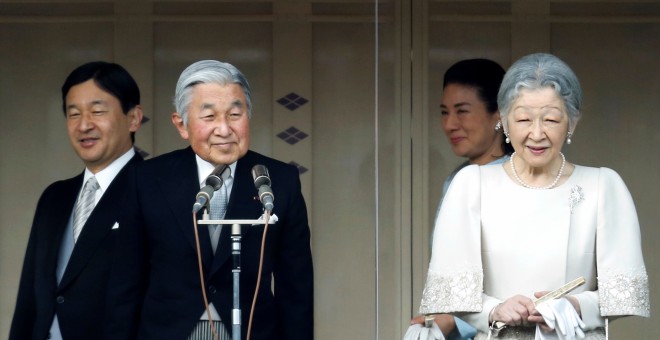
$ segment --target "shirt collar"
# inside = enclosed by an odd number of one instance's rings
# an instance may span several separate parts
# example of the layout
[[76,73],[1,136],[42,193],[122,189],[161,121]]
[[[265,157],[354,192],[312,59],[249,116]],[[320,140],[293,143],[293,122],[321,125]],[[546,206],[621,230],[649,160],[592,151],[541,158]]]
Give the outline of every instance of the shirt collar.
[[121,156],[115,160],[102,170],[95,174],[94,174],[86,167],[84,174],[83,183],[85,183],[90,177],[95,176],[98,183],[102,192],[105,192],[112,182],[116,176],[121,170],[132,158],[135,154],[135,150],[132,146],[128,151]]
[[[205,181],[208,176],[212,172],[215,167],[212,163],[206,161],[197,155],[196,156],[196,160],[198,172],[198,181],[200,184],[200,188],[205,185]],[[229,173],[225,172],[226,176],[231,177],[235,172],[237,162],[233,162],[233,163],[229,165],[230,171]],[[228,179],[223,177],[223,181]]]

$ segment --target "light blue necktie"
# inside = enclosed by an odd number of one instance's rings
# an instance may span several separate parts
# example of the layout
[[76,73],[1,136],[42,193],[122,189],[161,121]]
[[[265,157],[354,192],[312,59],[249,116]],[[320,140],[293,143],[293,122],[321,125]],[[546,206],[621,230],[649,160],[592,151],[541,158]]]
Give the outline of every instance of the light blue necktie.
[[74,238],[74,242],[76,242],[88,218],[95,206],[95,196],[96,192],[100,187],[95,177],[93,176],[88,179],[83,188],[82,194],[75,207],[73,232]]
[[[210,218],[213,220],[221,220],[225,217],[228,200],[227,187],[226,183],[227,179],[225,179],[225,183],[215,192],[211,200],[210,205]],[[214,225],[209,225],[209,231],[213,252],[215,253],[219,239],[220,234],[222,229],[220,225]]]

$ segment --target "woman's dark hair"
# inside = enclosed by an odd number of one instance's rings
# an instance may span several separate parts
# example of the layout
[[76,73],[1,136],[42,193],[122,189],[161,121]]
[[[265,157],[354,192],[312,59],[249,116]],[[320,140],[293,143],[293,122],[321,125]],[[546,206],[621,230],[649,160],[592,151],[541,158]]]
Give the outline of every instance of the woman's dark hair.
[[[505,71],[497,62],[487,59],[478,58],[480,59],[468,59],[460,61],[451,66],[444,74],[443,83],[443,88],[450,84],[457,84],[473,88],[475,89],[480,100],[485,104],[487,111],[491,114],[495,114],[498,110],[498,105],[497,98],[500,86],[504,77]],[[502,140],[502,149],[507,154],[511,154],[513,151],[512,145],[505,143],[504,138]]]

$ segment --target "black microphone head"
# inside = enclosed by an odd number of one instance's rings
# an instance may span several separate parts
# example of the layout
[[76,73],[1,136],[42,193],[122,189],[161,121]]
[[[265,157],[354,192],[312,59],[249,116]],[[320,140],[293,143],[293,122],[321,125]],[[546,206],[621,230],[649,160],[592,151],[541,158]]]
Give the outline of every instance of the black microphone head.
[[255,186],[258,190],[262,185],[270,186],[271,182],[267,168],[264,165],[258,164],[252,168],[252,174],[254,181]]
[[211,186],[214,190],[218,190],[223,184],[223,182],[222,178],[218,175],[210,174],[207,178],[205,182],[206,186]]
[[228,166],[225,164],[218,164],[220,165],[216,166],[209,176],[205,179],[205,184],[208,185],[212,186],[214,190],[218,190],[223,184],[222,174],[226,169]]

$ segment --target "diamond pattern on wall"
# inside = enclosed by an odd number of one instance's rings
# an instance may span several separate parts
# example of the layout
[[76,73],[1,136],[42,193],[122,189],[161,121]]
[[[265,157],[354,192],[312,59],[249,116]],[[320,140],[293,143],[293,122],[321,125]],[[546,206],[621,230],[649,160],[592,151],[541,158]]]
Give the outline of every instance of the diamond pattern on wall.
[[302,106],[308,102],[308,100],[297,94],[293,92],[292,92],[287,95],[277,100],[277,103],[281,104],[283,106],[292,111],[295,110],[301,106]]
[[[278,133],[276,136],[291,146],[310,136],[294,126],[290,126],[290,127]],[[293,92],[292,92],[276,100],[276,102],[288,109],[288,110],[293,111],[309,102],[307,99]],[[301,175],[304,173],[309,171],[309,169],[292,160],[289,164],[296,167]]]
[[277,134],[277,137],[281,139],[287,143],[291,145],[295,144],[309,136],[306,133],[292,126],[291,127]]
[[299,174],[301,174],[301,175],[309,170],[305,167],[299,164],[294,161],[289,162],[289,164],[298,168]]

